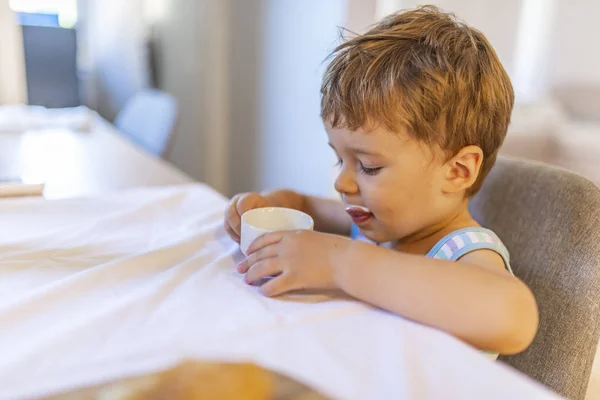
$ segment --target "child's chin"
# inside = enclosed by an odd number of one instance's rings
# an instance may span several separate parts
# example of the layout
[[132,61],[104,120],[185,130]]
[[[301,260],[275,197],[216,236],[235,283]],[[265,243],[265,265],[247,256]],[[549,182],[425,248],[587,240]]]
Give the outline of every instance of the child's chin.
[[368,239],[373,242],[380,243],[384,243],[390,241],[390,240],[386,234],[372,227],[366,228],[366,227],[360,229],[361,233]]

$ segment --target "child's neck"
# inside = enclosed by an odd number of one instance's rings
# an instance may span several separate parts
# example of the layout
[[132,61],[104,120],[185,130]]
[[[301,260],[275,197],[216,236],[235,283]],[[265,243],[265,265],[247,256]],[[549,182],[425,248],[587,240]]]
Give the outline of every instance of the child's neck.
[[448,234],[460,229],[470,227],[476,227],[480,226],[472,217],[468,210],[468,201],[465,201],[457,211],[435,224],[424,228],[403,239],[391,244],[393,249],[408,253],[426,255],[435,244]]

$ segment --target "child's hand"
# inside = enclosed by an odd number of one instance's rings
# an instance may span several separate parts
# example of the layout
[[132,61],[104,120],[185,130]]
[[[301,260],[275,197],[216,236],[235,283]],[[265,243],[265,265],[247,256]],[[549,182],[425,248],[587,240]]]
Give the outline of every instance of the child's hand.
[[333,289],[337,287],[335,281],[334,266],[342,264],[342,258],[352,241],[340,236],[302,230],[300,231],[274,232],[262,236],[254,241],[248,249],[248,258],[238,266],[238,272],[246,274],[245,279],[246,283],[253,283],[263,278],[271,276],[276,276],[261,286],[262,293],[268,296],[275,296],[292,290],[303,289]]
[[241,217],[245,212],[250,210],[269,206],[268,199],[257,193],[242,193],[244,194],[239,194],[233,197],[228,206],[225,216],[224,227],[229,236],[238,243],[240,242],[241,226]]

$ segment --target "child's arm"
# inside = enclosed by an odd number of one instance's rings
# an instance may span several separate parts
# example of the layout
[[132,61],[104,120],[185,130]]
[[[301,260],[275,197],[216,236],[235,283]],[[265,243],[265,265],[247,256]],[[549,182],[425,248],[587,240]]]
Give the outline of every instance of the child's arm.
[[537,330],[538,314],[536,302],[532,293],[525,284],[505,270],[502,259],[495,253],[489,250],[479,250],[466,255],[457,263],[397,252],[364,243],[354,242],[343,257],[334,266],[334,280],[342,290],[355,297],[418,322],[441,329],[481,349],[507,354],[517,353],[525,349],[532,341]]
[[398,252],[359,241],[353,241],[339,236],[307,231],[268,233],[254,241],[248,251],[249,257],[238,266],[238,272],[246,274],[245,279],[249,284],[270,276],[277,276],[261,286],[262,292],[271,297],[296,289],[340,289],[357,298],[413,320],[445,331],[481,349],[510,355],[523,350],[530,344],[537,330],[538,317],[535,299],[526,285],[506,271],[501,257],[491,250],[478,250],[466,255],[457,263]]
[[344,210],[344,205],[340,201],[309,196],[304,195],[290,190],[277,190],[262,194],[254,193],[246,193],[235,196],[231,201],[225,216],[225,227],[229,235],[235,240],[239,242],[239,238],[241,227],[241,216],[245,212],[256,208],[265,207],[283,207],[295,209],[305,212],[311,216],[315,222],[315,229],[318,231],[342,235],[349,235],[351,228],[351,220]]

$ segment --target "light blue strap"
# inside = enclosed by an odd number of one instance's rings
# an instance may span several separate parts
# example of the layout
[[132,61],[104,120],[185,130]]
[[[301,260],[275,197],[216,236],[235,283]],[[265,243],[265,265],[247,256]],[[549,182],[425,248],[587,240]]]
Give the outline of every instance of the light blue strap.
[[352,223],[350,235],[351,239],[355,240],[359,237],[360,233],[360,232],[357,225],[353,224]]
[[361,233],[360,230],[357,225],[353,224],[351,228],[351,231],[350,235],[351,239],[370,243],[375,244],[374,242],[370,240]]
[[471,244],[462,248],[452,255],[451,261],[456,261],[465,255],[476,250],[481,250],[485,249],[494,251],[501,256],[504,262],[506,269],[512,274],[513,274],[512,270],[510,266],[509,255],[507,249],[503,245],[499,245],[495,243],[486,243],[480,242]]
[[[464,228],[450,233],[443,238],[427,253],[427,257],[447,260],[452,261],[456,261],[465,255],[473,251],[486,249],[494,251],[501,256],[508,271],[513,274],[510,264],[510,257],[508,251],[494,232],[488,229],[479,227],[473,227],[469,228]],[[350,237],[354,240],[359,240],[373,243],[362,234],[357,226],[353,224],[351,228]],[[472,240],[473,234],[477,241]],[[444,247],[447,243],[449,246]]]
[[456,261],[468,253],[478,250],[486,249],[494,251],[501,256],[508,271],[512,273],[510,266],[510,257],[508,251],[494,232],[484,228],[475,227],[473,228],[466,228],[455,231],[447,235],[438,242],[427,254],[428,257],[452,261]]

